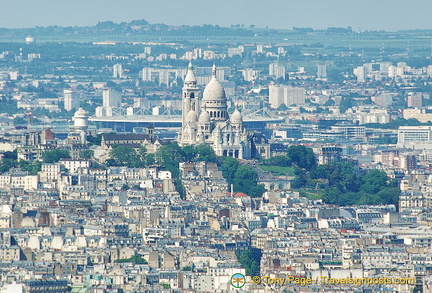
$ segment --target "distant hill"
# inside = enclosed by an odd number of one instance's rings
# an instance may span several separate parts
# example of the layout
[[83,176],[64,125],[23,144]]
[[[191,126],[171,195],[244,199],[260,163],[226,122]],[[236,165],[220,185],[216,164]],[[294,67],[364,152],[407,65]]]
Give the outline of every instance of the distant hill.
[[100,22],[93,26],[77,27],[50,26],[46,27],[22,28],[16,29],[0,28],[0,34],[4,36],[19,37],[24,37],[28,35],[37,36],[47,36],[70,35],[74,36],[85,35],[116,35],[120,34],[133,35],[183,35],[200,36],[204,35],[213,36],[219,35],[230,36],[253,36],[254,32],[250,29],[234,27],[230,28],[213,25],[191,26],[184,25],[180,26],[174,26],[163,24],[151,24],[145,20],[132,20],[134,21],[117,23],[110,21],[106,21]]

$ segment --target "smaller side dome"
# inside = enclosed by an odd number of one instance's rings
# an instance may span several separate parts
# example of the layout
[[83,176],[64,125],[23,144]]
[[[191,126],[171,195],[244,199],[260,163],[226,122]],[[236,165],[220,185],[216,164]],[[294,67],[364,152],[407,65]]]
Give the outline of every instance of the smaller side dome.
[[232,115],[231,116],[230,121],[233,123],[242,123],[242,114],[236,109]]
[[210,116],[208,112],[204,110],[204,112],[203,110],[199,117],[199,122],[206,123],[210,123]]
[[197,116],[195,111],[194,110],[190,110],[187,115],[186,118],[186,122],[196,122],[197,120]]

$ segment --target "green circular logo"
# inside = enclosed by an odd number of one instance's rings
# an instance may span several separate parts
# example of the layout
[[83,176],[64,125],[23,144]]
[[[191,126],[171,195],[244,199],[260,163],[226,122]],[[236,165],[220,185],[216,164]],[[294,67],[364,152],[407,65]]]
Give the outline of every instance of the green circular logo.
[[231,285],[235,288],[242,288],[246,283],[246,278],[243,274],[239,273],[235,273],[237,274],[232,275],[230,281]]

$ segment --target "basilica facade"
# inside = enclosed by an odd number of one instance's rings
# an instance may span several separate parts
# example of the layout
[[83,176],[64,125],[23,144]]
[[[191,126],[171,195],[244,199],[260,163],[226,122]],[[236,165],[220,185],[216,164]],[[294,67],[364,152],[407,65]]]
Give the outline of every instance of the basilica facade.
[[178,141],[181,146],[190,145],[209,144],[213,149],[216,155],[221,156],[229,156],[240,159],[263,158],[268,158],[270,155],[270,147],[266,138],[261,133],[248,132],[243,124],[243,118],[240,112],[236,109],[233,114],[229,115],[227,109],[227,101],[224,89],[216,77],[216,66],[212,67],[212,78],[205,88],[201,99],[196,77],[193,71],[192,65],[190,62],[184,82],[184,86],[182,90],[182,128],[179,134]]

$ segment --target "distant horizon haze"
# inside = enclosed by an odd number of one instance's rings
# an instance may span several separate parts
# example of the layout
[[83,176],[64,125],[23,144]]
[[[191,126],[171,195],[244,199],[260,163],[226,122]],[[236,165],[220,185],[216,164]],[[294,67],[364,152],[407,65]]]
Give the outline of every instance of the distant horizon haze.
[[432,29],[432,19],[429,14],[432,9],[432,1],[426,0],[415,0],[410,2],[399,0],[380,0],[376,1],[368,0],[359,1],[333,0],[322,1],[318,0],[276,0],[272,1],[252,0],[221,0],[217,1],[201,0],[187,0],[183,1],[163,0],[126,0],[122,2],[110,0],[6,0],[2,5],[0,12],[0,28],[30,28],[38,26],[91,26],[96,24],[100,21],[127,22],[134,20],[144,19],[152,23],[162,23],[170,25],[199,25],[208,24],[226,26],[242,24],[246,27],[253,25],[260,28],[291,29],[295,27],[309,27],[315,29],[324,29],[330,27],[352,27],[353,31],[376,30],[395,31],[399,30]]

